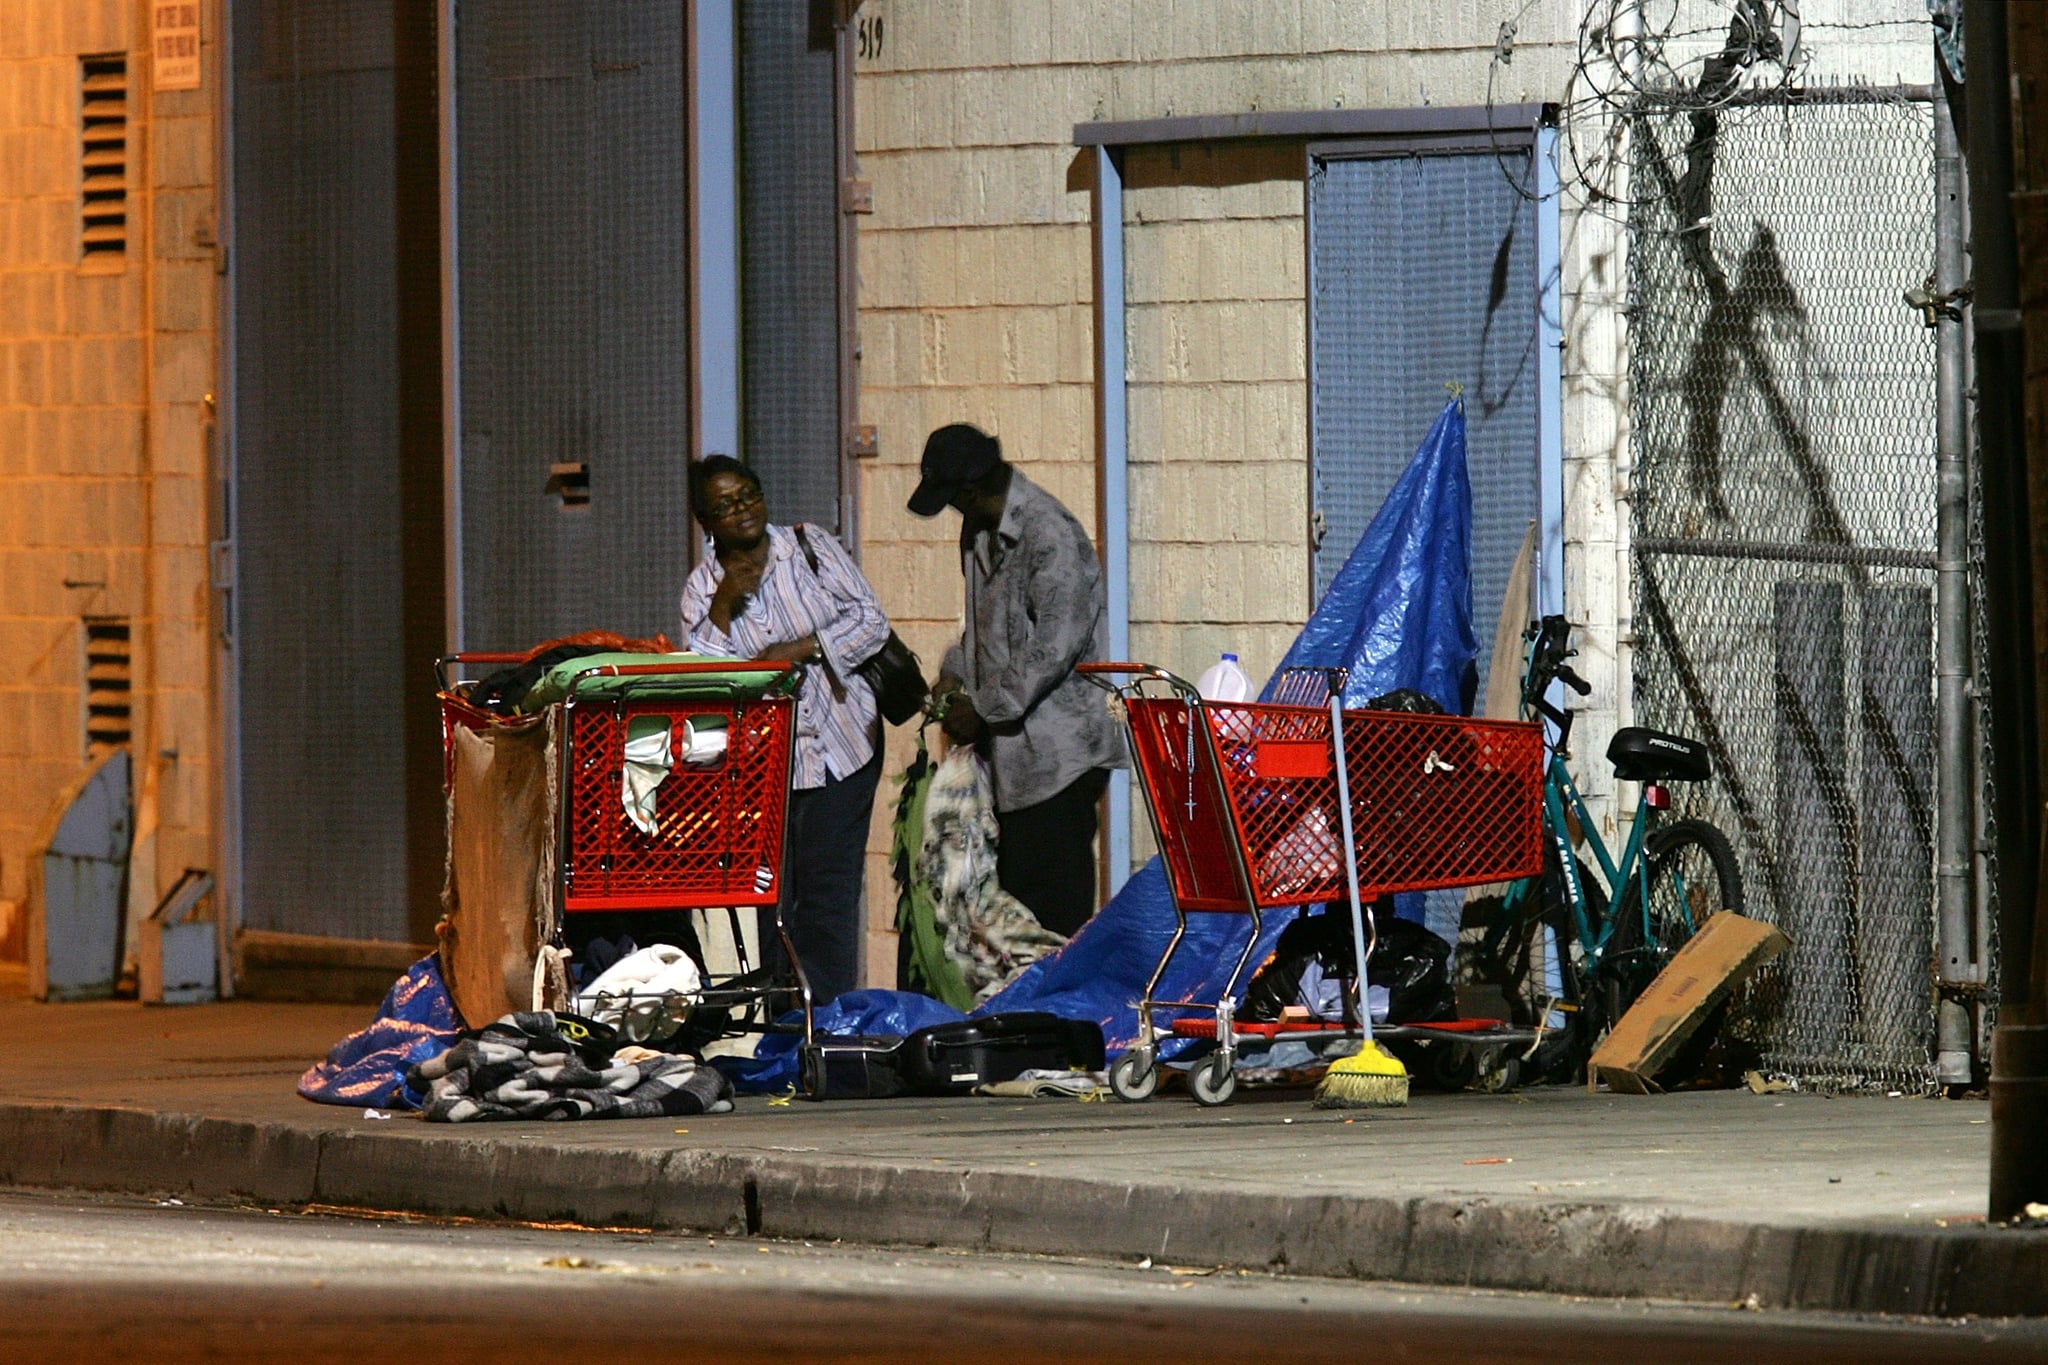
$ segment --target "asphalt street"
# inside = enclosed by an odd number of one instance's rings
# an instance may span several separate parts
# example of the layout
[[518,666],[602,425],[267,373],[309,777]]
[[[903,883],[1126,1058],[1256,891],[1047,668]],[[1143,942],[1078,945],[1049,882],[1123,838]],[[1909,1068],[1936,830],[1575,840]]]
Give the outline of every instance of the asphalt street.
[[364,1211],[205,1207],[143,1199],[0,1192],[0,1360],[233,1359],[366,1362],[382,1358],[493,1361],[1097,1361],[1455,1361],[1855,1362],[2048,1360],[2048,1322],[1932,1321],[1390,1287],[1188,1266],[1102,1263],[420,1218]]

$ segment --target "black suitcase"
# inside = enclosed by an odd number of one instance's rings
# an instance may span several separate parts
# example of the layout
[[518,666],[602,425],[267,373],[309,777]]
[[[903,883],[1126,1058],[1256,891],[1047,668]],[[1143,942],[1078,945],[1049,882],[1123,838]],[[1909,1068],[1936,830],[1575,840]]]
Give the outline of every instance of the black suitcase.
[[889,1036],[861,1036],[839,1037],[819,1036],[815,1043],[800,1050],[799,1090],[810,1100],[887,1098],[904,1094],[910,1088],[900,1071],[904,1038]]
[[1101,1071],[1106,1059],[1102,1031],[1094,1021],[1064,1019],[1047,1013],[1019,1012],[992,1015],[919,1030],[905,1039],[896,1060],[899,1073],[912,1092],[931,1095],[967,1094],[979,1085],[1013,1080],[1026,1069]]

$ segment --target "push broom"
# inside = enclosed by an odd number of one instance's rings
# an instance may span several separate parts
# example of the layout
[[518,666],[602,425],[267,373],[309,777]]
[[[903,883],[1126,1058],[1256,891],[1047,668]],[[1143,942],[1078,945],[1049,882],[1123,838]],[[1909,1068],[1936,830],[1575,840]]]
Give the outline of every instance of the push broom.
[[1358,880],[1342,710],[1342,686],[1333,679],[1329,699],[1342,837],[1356,960],[1356,977],[1362,1044],[1359,1052],[1334,1062],[1315,1089],[1314,1106],[1327,1109],[1400,1107],[1408,1104],[1409,1078],[1403,1064],[1374,1039],[1367,971],[1370,953],[1365,927],[1367,911],[1363,908]]

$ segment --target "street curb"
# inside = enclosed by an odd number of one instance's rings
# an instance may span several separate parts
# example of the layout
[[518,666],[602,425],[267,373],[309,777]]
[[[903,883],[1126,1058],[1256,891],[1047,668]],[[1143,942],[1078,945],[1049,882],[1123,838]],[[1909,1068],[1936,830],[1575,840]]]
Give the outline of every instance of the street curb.
[[2048,1233],[1857,1224],[1804,1227],[1726,1222],[1637,1206],[1436,1198],[1406,1200],[1230,1191],[893,1162],[606,1145],[593,1132],[431,1131],[410,1123],[356,1132],[117,1107],[0,1103],[0,1184],[309,1203],[591,1225],[954,1248],[1263,1269],[1339,1278],[1620,1298],[1649,1298],[1952,1317],[2048,1315]]

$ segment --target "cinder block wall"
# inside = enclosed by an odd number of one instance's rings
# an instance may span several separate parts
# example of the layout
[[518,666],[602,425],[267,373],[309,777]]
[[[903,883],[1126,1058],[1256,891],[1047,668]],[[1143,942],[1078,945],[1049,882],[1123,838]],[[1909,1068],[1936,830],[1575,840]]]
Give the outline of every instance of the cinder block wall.
[[[1483,104],[1497,27],[1520,3],[1402,4],[1330,0],[1102,5],[1082,0],[867,0],[859,19],[882,30],[857,63],[856,144],[876,202],[861,231],[862,418],[879,426],[880,458],[863,468],[865,566],[906,637],[930,660],[956,630],[961,601],[952,516],[922,523],[903,512],[924,434],[945,420],[976,420],[1000,434],[1008,452],[1093,525],[1097,472],[1090,161],[1071,142],[1076,122],[1304,108]],[[1125,162],[1125,239],[1130,438],[1132,647],[1141,657],[1191,675],[1233,647],[1256,678],[1270,670],[1310,609],[1302,160],[1299,148],[1213,150],[1186,146],[1133,152]],[[1579,6],[1560,0],[1524,13],[1505,100],[1554,98],[1572,52]],[[870,871],[870,977],[884,981],[894,961],[885,813],[879,814]],[[910,744],[900,732],[891,737],[890,771],[900,771]],[[1591,728],[1612,728],[1612,682]],[[1614,450],[1605,446],[1576,453],[1611,470]],[[1594,631],[1612,641],[1612,600]],[[1612,529],[1588,553],[1613,555]],[[1586,534],[1568,511],[1567,537]]]
[[[208,631],[206,397],[214,389],[215,269],[208,233],[214,215],[212,98],[208,90],[151,94],[145,0],[9,0],[0,6],[0,650],[9,664],[0,674],[0,900],[25,894],[28,842],[55,795],[82,768],[84,752],[83,618],[118,617],[130,622],[133,740],[144,821],[153,806],[159,835],[136,875],[164,886],[185,866],[210,866],[211,735]],[[81,57],[127,53],[127,243],[119,259],[86,259],[81,243]],[[203,5],[204,70],[212,80],[217,6]]]

